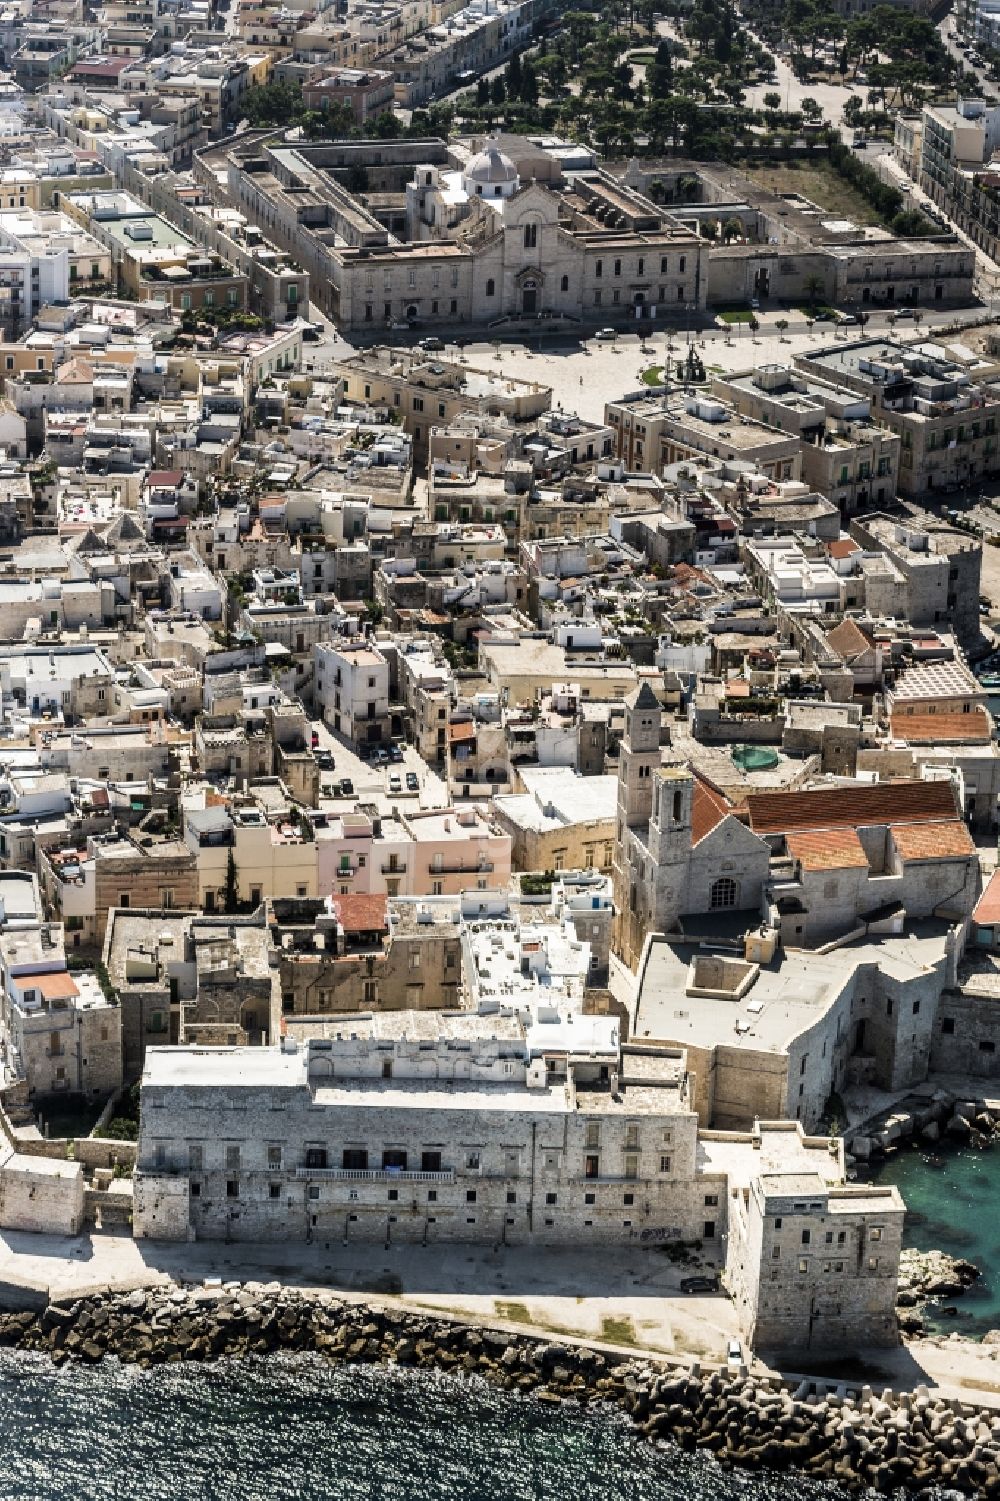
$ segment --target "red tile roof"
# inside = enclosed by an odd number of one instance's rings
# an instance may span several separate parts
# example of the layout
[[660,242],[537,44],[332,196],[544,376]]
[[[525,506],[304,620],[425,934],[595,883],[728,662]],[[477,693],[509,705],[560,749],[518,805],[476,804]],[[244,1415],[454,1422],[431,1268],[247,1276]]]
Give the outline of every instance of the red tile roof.
[[183,471],[179,469],[169,469],[171,470],[150,471],[147,480],[149,489],[169,487],[173,488],[179,485],[183,479]]
[[968,714],[962,712],[893,714],[891,720],[892,735],[896,738],[919,744],[987,743],[991,738],[990,721],[985,711],[978,707]]
[[967,828],[964,824],[955,819],[945,822],[926,822],[917,824],[891,825],[891,833],[897,851],[904,860],[913,861],[967,857],[975,854],[975,846]]
[[68,971],[40,973],[26,973],[17,977],[22,989],[34,989],[39,991],[46,1001],[71,999],[79,995],[79,990]]
[[733,810],[732,805],[722,793],[702,776],[696,774],[692,802],[692,845],[696,844],[714,830]]
[[476,732],[475,724],[471,721],[456,722],[449,725],[448,733],[449,743],[457,743],[475,740]]
[[994,872],[973,912],[973,920],[980,924],[989,925],[1000,923],[1000,870]]
[[849,557],[853,552],[860,550],[859,544],[849,537],[830,542],[828,549],[829,556],[835,559],[841,559]]
[[751,828],[757,834],[782,834],[796,830],[888,824],[898,821],[911,823],[949,821],[959,818],[951,783],[909,780],[874,784],[854,784],[800,792],[749,793],[746,798]]
[[867,868],[869,863],[856,831],[850,827],[825,830],[808,830],[789,834],[786,838],[786,844],[789,854],[799,861],[804,870],[827,870],[853,868]]
[[387,897],[383,894],[355,894],[339,895],[332,898],[332,909],[346,933],[385,931],[388,927],[387,914]]
[[845,619],[825,636],[830,646],[846,659],[860,654],[869,649],[873,643],[864,630],[852,619]]
[[121,72],[128,66],[132,59],[128,57],[98,57],[91,58],[85,57],[78,60],[70,71],[70,76],[76,76],[118,78]]

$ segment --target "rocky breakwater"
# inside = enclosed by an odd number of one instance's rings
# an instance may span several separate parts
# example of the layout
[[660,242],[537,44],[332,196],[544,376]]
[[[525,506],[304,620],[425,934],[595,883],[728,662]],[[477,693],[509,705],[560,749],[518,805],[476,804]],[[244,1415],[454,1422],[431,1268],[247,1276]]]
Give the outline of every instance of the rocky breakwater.
[[846,1133],[850,1161],[865,1163],[911,1144],[923,1150],[933,1150],[938,1143],[987,1149],[1000,1129],[1000,1115],[995,1108],[995,1103],[980,1099],[958,1099],[948,1091],[937,1089],[931,1099],[908,1108],[903,1107],[893,1110],[861,1130]]
[[212,1288],[161,1288],[52,1304],[42,1312],[0,1313],[0,1342],[19,1349],[46,1352],[55,1362],[96,1362],[110,1355],[140,1365],[258,1355],[276,1351],[315,1352],[333,1363],[380,1362],[469,1373],[552,1405],[611,1404],[623,1410],[648,1440],[712,1452],[723,1464],[779,1469],[792,1467],[856,1490],[869,1485],[887,1493],[901,1486],[919,1491],[939,1484],[972,1495],[1000,1498],[1000,1416],[931,1395],[924,1387],[900,1396],[806,1380],[794,1388],[778,1378],[757,1378],[740,1371],[706,1371],[637,1358],[626,1352],[568,1344],[317,1294],[292,1291],[274,1283]]
[[920,1308],[929,1301],[938,1301],[959,1296],[980,1277],[980,1269],[972,1262],[951,1256],[939,1250],[921,1251],[910,1248],[901,1252],[897,1298],[897,1311],[900,1330],[905,1335],[919,1335],[925,1330]]

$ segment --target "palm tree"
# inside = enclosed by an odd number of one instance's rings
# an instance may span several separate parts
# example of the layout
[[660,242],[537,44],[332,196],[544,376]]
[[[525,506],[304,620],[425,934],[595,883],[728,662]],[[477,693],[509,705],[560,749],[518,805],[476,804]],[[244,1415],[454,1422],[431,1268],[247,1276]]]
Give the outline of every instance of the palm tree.
[[820,297],[825,294],[825,283],[818,275],[814,274],[805,279],[804,286],[804,291],[810,307],[816,307]]

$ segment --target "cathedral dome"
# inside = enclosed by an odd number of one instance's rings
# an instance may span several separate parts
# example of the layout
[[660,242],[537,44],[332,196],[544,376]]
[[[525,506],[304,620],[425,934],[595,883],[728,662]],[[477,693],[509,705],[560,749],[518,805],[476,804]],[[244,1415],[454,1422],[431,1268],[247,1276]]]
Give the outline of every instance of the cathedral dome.
[[518,174],[514,163],[502,152],[494,141],[489,141],[481,152],[471,159],[463,175],[467,190],[473,192],[490,189],[513,192],[518,184]]

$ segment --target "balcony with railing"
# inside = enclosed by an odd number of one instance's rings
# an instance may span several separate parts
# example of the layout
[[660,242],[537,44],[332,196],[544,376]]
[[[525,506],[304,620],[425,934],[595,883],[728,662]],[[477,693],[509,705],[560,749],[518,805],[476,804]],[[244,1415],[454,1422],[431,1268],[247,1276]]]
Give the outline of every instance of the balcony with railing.
[[439,862],[433,862],[431,866],[431,874],[463,874],[472,875],[493,873],[494,869],[494,862],[482,860],[474,864],[469,864],[452,857]]
[[413,1170],[386,1168],[336,1168],[306,1167],[300,1166],[295,1169],[297,1179],[316,1179],[326,1181],[355,1182],[381,1182],[393,1184],[401,1182],[424,1183],[453,1183],[455,1178],[454,1169],[435,1171]]

